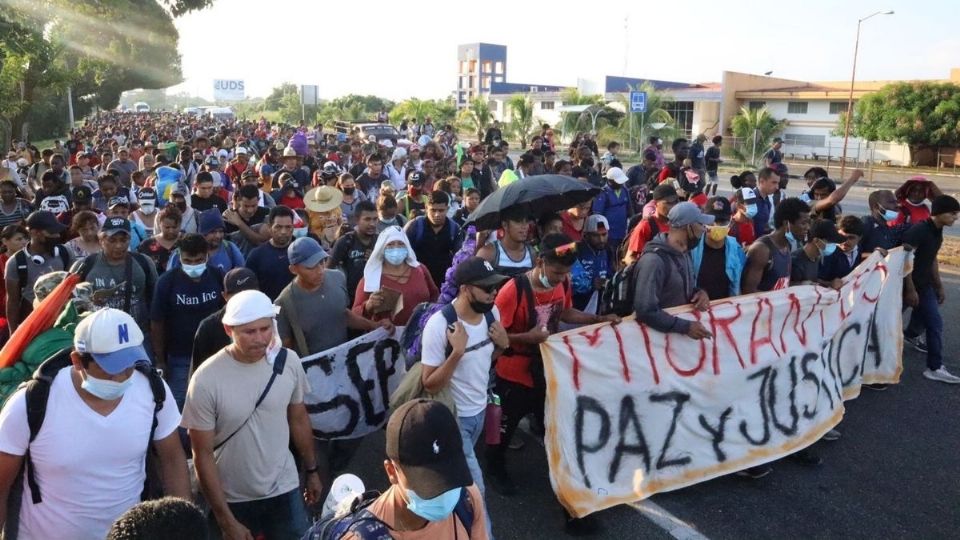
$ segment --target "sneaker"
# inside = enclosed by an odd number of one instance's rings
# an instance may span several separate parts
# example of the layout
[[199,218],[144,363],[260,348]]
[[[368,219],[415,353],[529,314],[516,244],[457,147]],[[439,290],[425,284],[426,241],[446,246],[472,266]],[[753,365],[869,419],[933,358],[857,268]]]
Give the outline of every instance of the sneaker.
[[904,342],[912,347],[919,352],[926,354],[928,351],[926,341],[924,336],[920,335],[913,337],[909,337],[905,335],[904,338]]
[[738,476],[749,478],[755,480],[762,478],[774,471],[772,467],[766,464],[763,464],[742,470],[735,473]]
[[566,533],[571,536],[588,536],[600,534],[603,529],[599,519],[594,515],[589,515],[582,518],[575,518],[565,514],[565,524],[564,528]]
[[517,494],[518,488],[505,468],[492,468],[487,471],[487,480],[489,485],[499,494],[505,496],[511,496]]
[[806,466],[817,466],[823,463],[822,458],[814,452],[808,449],[803,449],[789,456],[790,458],[799,463]]
[[924,377],[931,380],[952,384],[960,384],[960,377],[954,375],[947,371],[945,367],[941,366],[938,370],[932,370],[928,369],[923,372]]
[[882,384],[876,383],[878,384],[869,384],[864,386],[867,388],[876,391],[882,391],[886,390],[889,386],[888,384]]
[[841,438],[841,432],[835,429],[832,429],[822,436],[822,440],[827,441],[835,441]]

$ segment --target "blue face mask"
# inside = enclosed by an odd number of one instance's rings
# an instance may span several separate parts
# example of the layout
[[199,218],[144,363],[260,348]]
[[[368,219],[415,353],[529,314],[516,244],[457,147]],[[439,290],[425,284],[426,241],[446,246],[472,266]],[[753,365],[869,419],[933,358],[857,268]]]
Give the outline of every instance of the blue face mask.
[[82,388],[91,394],[101,399],[109,401],[115,400],[121,397],[134,381],[132,376],[121,382],[100,379],[93,377],[87,373],[81,385]]
[[756,216],[758,212],[758,208],[756,204],[751,204],[746,206],[746,215],[748,218],[752,218]]
[[193,265],[183,264],[181,265],[182,269],[187,276],[194,279],[200,278],[207,266],[206,262],[202,262],[204,263]]
[[550,289],[554,288],[554,286],[549,280],[543,272],[541,270],[539,277],[539,281],[542,286],[546,289]]
[[892,221],[898,218],[899,212],[895,210],[884,209],[883,216],[886,221]]
[[794,248],[795,250],[798,244],[796,239],[792,233],[792,232],[788,230],[785,235],[786,238],[790,245],[791,252]]
[[822,255],[825,257],[832,255],[836,250],[839,244],[833,243],[826,243],[822,251]]
[[398,247],[386,248],[384,252],[384,257],[387,262],[392,265],[398,265],[405,261],[407,257],[407,247]]
[[293,231],[293,238],[299,238],[306,237],[308,233],[308,228],[304,227],[300,228],[295,228]]
[[460,498],[462,488],[454,488],[439,495],[431,499],[423,499],[410,489],[406,489],[405,492],[408,500],[407,507],[410,511],[422,518],[432,522],[441,521],[447,518],[452,513]]

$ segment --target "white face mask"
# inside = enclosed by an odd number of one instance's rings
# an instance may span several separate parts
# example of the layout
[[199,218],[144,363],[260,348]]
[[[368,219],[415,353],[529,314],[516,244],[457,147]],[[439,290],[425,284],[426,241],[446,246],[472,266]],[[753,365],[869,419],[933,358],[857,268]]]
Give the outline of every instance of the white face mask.
[[140,201],[140,210],[143,214],[148,215],[152,215],[156,210],[156,205],[154,201]]

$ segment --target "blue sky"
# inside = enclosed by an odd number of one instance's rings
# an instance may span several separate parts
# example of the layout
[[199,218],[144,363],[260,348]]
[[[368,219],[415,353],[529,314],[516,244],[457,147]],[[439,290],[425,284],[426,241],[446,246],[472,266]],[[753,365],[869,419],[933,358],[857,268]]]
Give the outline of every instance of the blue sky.
[[[283,81],[319,85],[321,98],[328,99],[349,93],[374,94],[394,99],[447,97],[455,85],[456,45],[480,41],[508,45],[508,80],[536,84],[576,85],[577,78],[599,78],[606,74],[688,82],[719,81],[723,70],[762,73],[773,70],[773,76],[806,80],[849,80],[857,19],[877,11],[892,9],[895,15],[873,17],[862,25],[857,79],[946,79],[951,67],[960,67],[960,36],[954,27],[960,12],[959,0],[806,0],[799,2],[693,0],[655,3],[615,0],[588,4],[598,7],[587,13],[564,2],[486,0],[481,2],[418,1],[214,0],[213,7],[177,20],[185,83],[174,89],[210,98],[213,78],[245,79],[248,95],[261,96]],[[244,43],[253,36],[256,46]]]

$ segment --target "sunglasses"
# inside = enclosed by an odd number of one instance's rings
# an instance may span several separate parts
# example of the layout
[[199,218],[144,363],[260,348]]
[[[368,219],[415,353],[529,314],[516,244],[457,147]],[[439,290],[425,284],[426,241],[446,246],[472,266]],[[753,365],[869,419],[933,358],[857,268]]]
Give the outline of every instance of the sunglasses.
[[487,285],[489,286],[471,285],[474,287],[488,294],[495,294],[499,290],[500,286],[498,285]]

